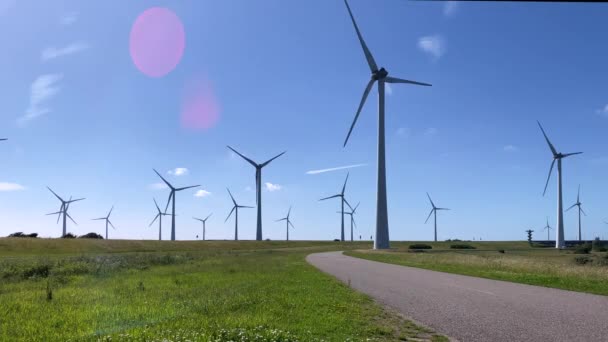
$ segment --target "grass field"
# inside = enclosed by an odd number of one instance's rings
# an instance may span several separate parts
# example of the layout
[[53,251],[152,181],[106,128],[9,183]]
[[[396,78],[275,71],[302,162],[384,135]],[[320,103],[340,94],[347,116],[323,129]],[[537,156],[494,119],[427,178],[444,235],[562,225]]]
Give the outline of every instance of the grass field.
[[[434,248],[420,253],[412,253],[408,251],[408,243],[397,244],[395,249],[388,251],[350,251],[345,254],[371,260],[446,272],[555,288],[604,295],[608,295],[608,254],[604,252],[593,252],[587,255],[577,255],[570,251],[560,251],[553,248],[531,248],[527,242],[465,242],[477,248],[473,250],[458,250],[450,249],[450,245],[458,242],[446,242],[426,243]],[[498,251],[504,249],[504,254]]]
[[305,256],[311,252],[371,247],[371,243],[286,242],[200,242],[117,241],[44,239],[0,239],[0,341],[321,341],[395,341],[412,339],[442,341],[447,340],[380,307],[369,298],[350,289],[333,278],[318,271],[304,261]]

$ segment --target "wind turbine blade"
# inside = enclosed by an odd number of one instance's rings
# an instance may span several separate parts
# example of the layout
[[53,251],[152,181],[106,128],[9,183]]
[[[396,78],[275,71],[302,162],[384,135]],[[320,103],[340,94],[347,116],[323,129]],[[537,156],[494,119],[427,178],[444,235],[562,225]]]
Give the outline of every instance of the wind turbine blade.
[[360,202],[358,202],[356,206],[355,206],[353,210],[352,208],[352,213],[354,214],[359,206],[360,204]]
[[203,221],[205,221],[211,217],[213,213],[212,213],[208,215]]
[[188,189],[193,188],[199,187],[201,185],[194,185],[192,186],[188,186],[175,189],[175,191],[180,191]]
[[227,221],[230,217],[234,211],[237,207],[236,205],[235,205],[230,212],[225,221],[226,223]]
[[347,201],[345,197],[343,197],[343,200],[351,210],[352,212],[352,208],[348,201]]
[[292,222],[288,220],[288,225],[290,225],[294,230],[295,228],[295,227],[292,223]]
[[63,204],[64,200],[61,197],[54,192],[51,188],[47,186],[47,189],[54,194],[57,199],[59,199]]
[[372,73],[378,71],[378,68],[376,63],[362,36],[358,27],[355,20],[347,0],[345,0],[345,3],[356,32],[364,53],[370,69]]
[[193,219],[198,221],[203,222],[203,220],[199,218],[195,217],[192,217]]
[[580,183],[578,186],[577,199],[577,203],[580,203]]
[[320,199],[319,201],[322,201],[334,198],[341,197],[343,196],[340,194],[336,194],[338,195],[335,195],[328,197]]
[[228,148],[238,155],[244,159],[252,165],[257,168],[258,166],[259,165],[252,160],[248,158],[234,149],[230,146],[227,146]]
[[570,153],[564,154],[563,153],[562,158],[568,157],[574,155],[582,154],[584,152],[574,152],[576,153]]
[[290,206],[288,212],[287,216],[285,217],[289,218],[290,217],[290,213],[292,208],[292,206]]
[[353,130],[356,123],[363,107],[374,83],[376,81],[372,78],[368,83],[365,89],[359,106],[355,116],[343,145],[343,147],[345,147]]
[[537,122],[543,134],[545,139],[551,150],[554,156],[558,154],[557,150],[555,148],[550,141],[545,132],[542,126],[538,120]]
[[107,219],[104,217],[102,218],[95,218],[90,220],[103,220]]
[[426,193],[429,200],[434,210],[436,208],[429,194],[427,193],[429,192]]
[[287,152],[285,151],[281,153],[272,158],[265,162],[260,165],[262,167],[264,167],[274,160],[278,158]]
[[46,216],[60,214],[63,212],[61,211],[59,211],[57,212],[45,214]]
[[116,230],[115,226],[114,226],[110,220],[108,220],[108,222],[113,229]]
[[353,223],[354,227],[357,228],[356,220],[353,218],[351,218]]
[[566,208],[566,212],[570,210],[574,207],[577,206],[577,203],[574,204],[570,207],[567,209]]
[[65,213],[68,218],[76,225],[78,225],[70,215],[66,212],[67,213]]
[[451,210],[448,208],[436,208],[436,210]]
[[153,198],[153,200],[158,211],[160,213],[162,212],[158,205],[157,201]]
[[81,198],[77,199],[66,201],[67,205],[68,204],[79,201],[85,200],[87,198]]
[[238,205],[239,208],[254,208],[256,207],[248,206],[244,206]]
[[153,170],[163,181],[169,188],[173,190],[175,188],[163,177],[162,177],[160,173],[158,173],[154,168]]
[[347,172],[347,174],[342,190],[341,194],[344,195],[345,191],[345,190],[349,176],[349,172]]
[[554,159],[551,164],[546,183],[543,193],[543,197],[545,195],[549,182],[555,162],[555,159]]
[[151,223],[150,222],[149,227],[152,226],[152,223],[153,225],[155,221],[159,218],[161,214],[160,209],[159,212],[155,217]]
[[234,206],[237,206],[237,204],[233,196],[228,188],[227,189],[227,190],[233,202]]
[[170,192],[166,206],[166,207],[164,212],[166,213],[168,209],[168,207],[171,201],[172,196],[174,196],[175,192],[175,191],[173,188]]
[[579,207],[582,213],[586,216],[587,216],[587,215],[583,209],[581,208],[583,207]]
[[385,78],[385,81],[389,83],[397,83],[412,84],[424,86],[433,86],[430,84],[419,82],[408,80],[392,77],[391,78],[390,76]]
[[425,224],[427,223],[432,214],[435,209],[433,208],[430,212],[426,220],[425,219]]
[[274,222],[278,222],[287,220],[287,218],[281,218],[283,219],[279,219]]

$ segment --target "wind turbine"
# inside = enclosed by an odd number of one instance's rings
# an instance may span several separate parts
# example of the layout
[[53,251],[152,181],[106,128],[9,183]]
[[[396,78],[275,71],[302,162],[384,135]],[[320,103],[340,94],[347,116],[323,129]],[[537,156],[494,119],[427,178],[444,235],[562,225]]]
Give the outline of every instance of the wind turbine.
[[206,222],[212,215],[212,213],[205,218],[206,219],[202,219],[194,217],[193,218],[193,219],[199,221],[203,223],[203,241],[205,241],[206,229]]
[[581,212],[586,216],[587,216],[583,209],[582,208],[582,204],[580,201],[580,184],[579,186],[577,196],[577,200],[575,204],[574,204],[565,211],[568,211],[574,207],[578,207],[578,240],[581,241],[582,239],[581,220]]
[[[356,223],[354,219],[354,214],[356,213],[356,209],[357,209],[360,203],[357,203],[357,204],[354,208],[349,205],[348,205],[351,210],[352,211],[343,213],[350,216],[350,226],[351,238],[351,242],[355,241],[354,240],[353,235],[353,226],[356,226]],[[336,212],[339,213],[341,212]]]
[[62,214],[63,216],[63,232],[62,236],[65,236],[67,233],[66,226],[66,217],[71,219],[70,220],[75,224],[77,224],[69,214],[68,212],[69,206],[71,203],[83,200],[86,198],[81,198],[73,200],[71,196],[68,201],[66,201],[54,192],[51,188],[47,186],[47,188],[57,199],[61,201],[61,205],[59,211],[54,213],[46,214],[49,215],[53,215],[58,214],[58,222]]
[[104,217],[93,219],[91,220],[105,220],[105,224],[106,228],[105,233],[106,231],[105,238],[107,241],[108,237],[108,225],[112,226],[113,229],[116,229],[109,219],[110,216],[113,210],[113,205],[106,217]]
[[149,225],[149,228],[158,218],[159,222],[159,241],[163,240],[162,239],[162,216],[166,216],[170,215],[165,212],[162,212],[155,199],[153,199],[157,210],[157,214]]
[[553,160],[549,172],[543,195],[544,196],[550,179],[555,162],[557,161],[558,192],[557,205],[557,219],[556,242],[556,248],[560,249],[565,247],[564,236],[563,213],[562,186],[562,159],[566,157],[583,153],[584,152],[567,153],[563,154],[557,151],[547,136],[541,124],[537,121],[538,124],[549,147],[553,156]]
[[235,212],[235,236],[234,240],[237,241],[238,239],[238,209],[241,208],[254,208],[250,206],[244,206],[238,205],[236,201],[228,188],[227,189],[227,190],[231,198],[234,205],[232,209],[226,219],[225,222],[229,219],[233,212]]
[[292,223],[290,219],[291,205],[286,216],[286,217],[275,221],[277,222],[282,221],[286,221],[286,241],[289,241],[289,227],[295,228]]
[[175,205],[176,207],[175,200],[175,194],[176,192],[192,188],[199,187],[200,185],[189,186],[178,188],[173,187],[168,181],[164,178],[154,169],[154,171],[163,181],[170,189],[170,193],[165,210],[166,213],[170,202],[172,205],[172,211],[171,215],[172,219],[171,234],[171,241],[175,241]]
[[553,229],[549,224],[548,220],[548,216],[547,218],[547,222],[546,225],[543,229],[543,230],[547,230],[548,237],[548,241],[550,241],[550,230]]
[[376,239],[374,242],[374,249],[387,249],[390,247],[387,205],[386,177],[385,160],[385,83],[401,83],[418,85],[423,86],[431,86],[430,84],[407,80],[388,76],[388,71],[384,68],[379,69],[359,30],[347,0],[345,0],[345,3],[371,72],[371,78],[365,89],[359,106],[344,143],[346,145],[356,123],[365,102],[372,87],[377,80],[378,84],[378,133],[377,156],[377,186]]
[[263,163],[259,164],[248,158],[231,147],[227,146],[232,151],[237,154],[252,165],[256,170],[255,176],[256,180],[256,195],[257,215],[256,238],[257,241],[262,241],[262,190],[262,169],[274,160],[283,155],[286,151],[279,154]]
[[349,173],[348,172],[341,192],[341,193],[335,195],[320,199],[319,201],[322,201],[334,198],[341,198],[341,212],[340,210],[341,216],[341,241],[345,241],[344,236],[344,203],[348,203],[345,197],[344,198],[345,192],[345,190],[349,175]]
[[427,196],[432,206],[432,209],[429,214],[425,222],[425,224],[427,223],[431,215],[434,214],[434,241],[437,242],[437,211],[442,210],[451,210],[447,208],[442,208],[436,207],[431,198],[429,194],[427,192]]

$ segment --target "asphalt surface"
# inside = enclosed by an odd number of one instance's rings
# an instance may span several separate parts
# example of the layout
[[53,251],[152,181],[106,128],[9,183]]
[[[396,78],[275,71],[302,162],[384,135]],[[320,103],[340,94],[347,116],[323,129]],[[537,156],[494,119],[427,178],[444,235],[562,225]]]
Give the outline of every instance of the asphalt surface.
[[608,341],[608,297],[459,275],[370,261],[346,256],[339,252],[309,254],[307,261],[319,269],[336,277],[353,288],[374,298],[378,301],[427,326],[458,341],[536,341],[565,341],[569,342],[588,341]]

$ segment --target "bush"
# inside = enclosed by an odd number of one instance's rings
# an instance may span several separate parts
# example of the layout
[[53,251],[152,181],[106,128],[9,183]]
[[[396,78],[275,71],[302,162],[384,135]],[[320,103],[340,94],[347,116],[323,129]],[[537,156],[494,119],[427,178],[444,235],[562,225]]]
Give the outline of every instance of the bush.
[[589,254],[590,250],[591,252],[592,247],[589,243],[585,244],[577,245],[574,250],[574,253],[577,254]]
[[332,241],[336,242],[340,242],[340,239],[335,239]]
[[22,274],[23,278],[27,279],[32,278],[46,278],[48,277],[50,272],[51,266],[47,264],[43,264],[39,265],[33,266],[24,270]]
[[501,249],[497,251],[500,253],[503,254],[505,253],[505,250],[503,249]]
[[466,244],[453,244],[449,247],[452,249],[476,249],[476,247]]
[[93,239],[103,239],[103,237],[96,233],[92,232],[87,234],[79,236],[78,238]]
[[421,249],[419,250],[426,249],[432,249],[432,247],[431,245],[423,244],[413,244],[408,246],[409,249]]
[[38,234],[37,233],[25,234],[22,232],[16,232],[11,234],[7,237],[12,237],[29,238],[37,238]]
[[77,238],[75,237],[77,236],[71,233],[68,233],[64,235],[63,234],[62,238],[69,239]]
[[592,262],[592,260],[590,257],[586,256],[578,256],[574,258],[576,259],[575,260],[576,264],[581,265],[585,265]]

